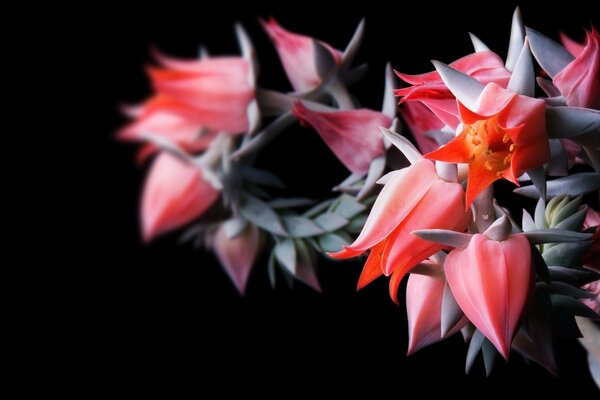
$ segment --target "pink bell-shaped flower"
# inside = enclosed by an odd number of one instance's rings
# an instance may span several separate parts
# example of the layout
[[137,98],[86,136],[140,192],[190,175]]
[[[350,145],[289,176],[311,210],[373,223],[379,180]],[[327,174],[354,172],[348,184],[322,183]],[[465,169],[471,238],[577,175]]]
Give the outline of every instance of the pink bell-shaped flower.
[[523,234],[510,235],[503,240],[497,241],[480,234],[475,234],[465,249],[454,249],[448,255],[445,262],[445,276],[456,301],[470,321],[484,334],[503,356],[507,360],[512,340],[531,290],[533,276],[531,262],[531,250],[529,242]]
[[[322,82],[317,70],[314,53],[314,38],[287,31],[272,18],[267,21],[262,21],[262,25],[274,44],[277,50],[287,76],[296,92],[301,92],[307,91],[316,87]],[[329,50],[337,63],[341,62],[341,53],[326,43],[319,41],[319,43]]]
[[250,272],[260,248],[260,232],[256,226],[249,223],[245,230],[238,235],[232,238],[227,237],[224,224],[220,226],[215,236],[213,245],[216,255],[230,278],[240,293],[244,294],[247,282]]
[[216,201],[219,195],[219,191],[203,178],[201,169],[185,163],[168,153],[163,152],[158,155],[154,161],[147,176],[142,198],[141,215],[144,240],[149,241],[158,235],[178,228],[200,216]]
[[162,68],[150,67],[148,72],[154,87],[159,96],[146,107],[148,113],[158,110],[180,115],[190,123],[195,123],[207,129],[234,134],[243,133],[249,129],[248,108],[255,96],[253,81],[249,61],[241,57],[223,57],[194,60],[177,60],[161,55],[156,56]]

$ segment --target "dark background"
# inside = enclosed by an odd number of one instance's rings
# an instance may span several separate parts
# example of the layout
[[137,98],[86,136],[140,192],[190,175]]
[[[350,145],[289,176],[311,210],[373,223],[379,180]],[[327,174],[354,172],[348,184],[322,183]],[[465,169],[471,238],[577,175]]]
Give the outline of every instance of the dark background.
[[[106,381],[123,383],[135,393],[138,388],[177,388],[190,382],[197,393],[217,388],[223,396],[235,391],[285,395],[280,388],[284,384],[292,394],[378,393],[389,390],[399,397],[417,390],[426,397],[442,391],[444,395],[480,396],[489,393],[517,394],[524,390],[536,394],[597,393],[588,372],[584,353],[575,341],[558,342],[559,379],[536,365],[527,366],[515,353],[508,364],[500,360],[491,377],[485,378],[481,359],[468,377],[463,373],[466,348],[459,335],[406,357],[407,333],[405,310],[392,305],[387,293],[387,281],[382,278],[357,294],[354,289],[361,266],[359,262],[335,263],[322,259],[318,270],[324,293],[318,294],[299,283],[292,291],[283,284],[273,290],[268,285],[265,257],[259,259],[251,275],[246,296],[241,299],[211,253],[177,244],[178,234],[166,236],[145,247],[139,236],[138,201],[146,169],[134,165],[135,147],[114,141],[114,131],[126,121],[118,112],[118,104],[138,102],[151,93],[142,69],[151,62],[148,49],[153,44],[168,54],[183,57],[194,57],[201,42],[214,54],[238,52],[231,24],[241,20],[253,39],[261,62],[260,82],[267,87],[285,90],[289,88],[276,54],[256,18],[274,15],[284,27],[319,38],[343,49],[362,15],[367,17],[367,37],[357,61],[370,63],[369,77],[353,90],[366,106],[377,109],[381,105],[385,61],[391,61],[394,68],[407,73],[429,72],[431,57],[448,63],[471,52],[468,30],[476,34],[502,57],[506,56],[513,2],[438,6],[422,0],[409,5],[395,1],[397,11],[375,4],[366,9],[346,8],[337,13],[320,12],[318,4],[295,2],[273,6],[236,7],[226,2],[220,10],[167,2],[156,7],[98,9],[85,29],[93,31],[90,48],[101,77],[91,85],[101,93],[102,104],[93,130],[102,186],[97,194],[103,205],[95,212],[97,238],[89,254],[104,267],[95,270],[91,281],[99,284],[93,314],[99,339],[96,344],[105,363]],[[312,130],[294,127],[261,154],[261,161],[289,183],[289,195],[302,195],[323,199],[331,196],[330,188],[345,176],[345,171]],[[569,1],[558,7],[521,6],[526,24],[555,37],[560,29],[582,39],[582,28],[599,21],[587,5]]]

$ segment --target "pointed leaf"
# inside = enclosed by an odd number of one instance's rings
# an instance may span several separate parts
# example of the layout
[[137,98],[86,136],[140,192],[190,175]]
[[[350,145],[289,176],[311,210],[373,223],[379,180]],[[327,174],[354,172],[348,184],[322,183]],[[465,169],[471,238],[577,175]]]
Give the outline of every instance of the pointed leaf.
[[[561,195],[578,196],[583,194],[600,190],[600,175],[593,172],[583,172],[556,179],[547,182],[547,197],[553,197]],[[532,198],[539,198],[539,191],[533,186],[524,186],[514,190],[515,193]]]
[[578,242],[590,239],[592,235],[587,233],[582,233],[559,229],[540,229],[522,233],[524,234],[532,244],[555,243],[563,243]]
[[457,303],[446,281],[444,288],[442,301],[441,320],[441,335],[443,339],[461,320],[464,316],[464,314]]
[[327,212],[317,216],[314,220],[314,222],[325,231],[330,232],[335,231],[343,227],[349,223],[349,221],[339,215],[334,213]]
[[559,223],[555,225],[555,229],[561,229],[566,230],[577,231],[581,230],[581,228],[586,216],[587,208],[584,208],[564,219]]
[[545,229],[548,227],[546,222],[545,213],[545,201],[543,198],[539,198],[539,199],[536,205],[534,216],[535,216],[535,220],[536,226],[540,229]]
[[599,317],[598,314],[586,305],[579,301],[571,297],[563,295],[554,294],[550,296],[552,302],[552,306],[558,310],[556,311],[561,311],[577,316],[594,319]]
[[549,143],[551,151],[551,160],[546,166],[546,174],[550,176],[566,176],[568,173],[568,160],[567,155],[563,146],[560,140],[554,139],[550,139]]
[[531,215],[524,209],[523,208],[522,225],[523,231],[528,232],[526,231],[537,230],[537,227]]
[[318,292],[322,291],[315,272],[315,259],[313,250],[306,245],[303,240],[296,240],[295,242],[297,253],[297,257],[296,278],[309,286]]
[[294,123],[297,119],[291,112],[287,112],[281,115],[264,129],[251,139],[246,142],[229,157],[233,160],[238,160],[243,157],[256,152],[268,144],[284,130]]
[[525,96],[534,97],[535,95],[535,73],[532,59],[527,40],[524,41],[521,52],[512,72],[511,77],[508,84],[507,89]]
[[241,212],[244,217],[255,225],[275,234],[282,236],[288,236],[278,216],[268,205],[268,204],[257,198],[250,195],[246,195],[241,208]]
[[570,63],[575,59],[564,47],[540,33],[530,28],[526,28],[526,32],[532,53],[542,68],[552,77],[561,71]]
[[311,218],[319,214],[325,210],[332,205],[335,201],[335,199],[331,199],[320,203],[308,210],[303,214],[304,217]]
[[368,216],[366,215],[359,215],[350,221],[350,223],[344,228],[347,232],[355,234],[359,234],[362,230],[366,222]]
[[546,110],[546,125],[549,138],[557,139],[564,138],[571,138],[600,129],[600,111],[584,108],[561,106],[559,107],[548,107]]
[[531,244],[532,263],[535,269],[537,276],[545,282],[550,284],[550,276],[548,267],[546,262],[542,255],[538,249],[535,245]]
[[293,239],[285,239],[277,244],[274,250],[275,256],[278,262],[288,271],[294,276],[296,273],[296,250]]
[[460,102],[470,109],[474,109],[477,101],[484,88],[483,84],[474,78],[461,72],[456,70],[449,66],[436,60],[431,60],[437,71],[448,88]]
[[276,256],[275,257],[275,252],[273,249],[270,254],[267,267],[268,275],[271,287],[274,288],[276,284],[275,260]]
[[572,243],[560,243],[548,249],[545,249],[542,256],[548,265],[573,266],[581,265],[580,264],[581,257],[588,252],[591,246],[591,240]]
[[324,252],[329,253],[337,252],[343,249],[345,245],[350,243],[342,237],[336,234],[332,233],[327,233],[327,234],[320,236],[318,240],[319,245]]
[[413,145],[410,141],[399,134],[394,132],[384,127],[380,127],[380,129],[385,138],[389,140],[396,148],[398,148],[407,159],[412,164],[424,158],[417,148]]
[[594,295],[584,290],[563,282],[552,282],[551,284],[541,283],[536,284],[536,289],[545,292],[549,294],[555,294],[573,297],[576,298],[593,298]]
[[512,21],[511,31],[509,43],[509,47],[507,55],[506,66],[506,70],[513,71],[518,59],[522,49],[525,37],[525,28],[522,19],[519,7],[517,7],[513,14]]
[[312,221],[307,218],[299,216],[282,216],[281,219],[286,230],[291,237],[297,238],[301,238],[320,235],[324,233],[324,230],[322,229]]
[[361,45],[363,40],[365,29],[365,22],[364,17],[359,23],[353,35],[342,56],[342,60],[346,66],[349,66],[353,60]]
[[486,376],[489,377],[491,373],[496,360],[498,355],[498,353],[494,346],[490,341],[486,339],[482,344],[482,353],[484,362],[484,366],[486,371]]
[[396,116],[397,112],[397,100],[394,93],[396,86],[394,82],[394,76],[391,65],[389,62],[386,64],[385,75],[384,98],[383,100],[382,113],[389,117],[392,121]]
[[438,243],[456,248],[463,249],[467,247],[471,241],[472,235],[448,230],[438,229],[431,229],[429,230],[419,230],[411,232],[414,235],[422,239]]
[[527,172],[533,183],[538,192],[541,193],[541,198],[546,198],[547,190],[547,186],[545,174],[545,171],[543,167],[538,167]]
[[335,206],[331,211],[336,213],[347,219],[350,219],[357,215],[366,209],[367,207],[359,202],[353,197],[345,194],[340,196],[338,203]]
[[475,35],[469,31],[469,35],[474,48],[475,52],[482,52],[491,51],[488,46]]
[[465,373],[467,374],[469,373],[486,337],[478,330],[476,330],[471,339],[468,350],[466,360]]
[[382,175],[385,169],[386,164],[386,160],[385,156],[380,156],[371,161],[367,175],[366,179],[363,186],[360,190],[356,197],[358,201],[361,201],[370,194],[376,184],[378,180]]
[[571,283],[576,284],[580,286],[586,283],[600,278],[598,274],[590,270],[581,268],[577,268],[558,266],[549,266],[548,268],[551,279],[554,281],[560,280],[561,281],[567,281]]

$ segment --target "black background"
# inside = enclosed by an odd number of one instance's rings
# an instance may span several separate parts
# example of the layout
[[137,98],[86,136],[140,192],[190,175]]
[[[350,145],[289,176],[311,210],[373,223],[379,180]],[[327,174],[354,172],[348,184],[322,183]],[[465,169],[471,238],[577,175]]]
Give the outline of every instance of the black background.
[[[239,296],[211,253],[177,244],[178,234],[163,237],[146,247],[139,236],[138,201],[146,169],[134,165],[135,147],[114,141],[114,131],[126,121],[119,113],[118,104],[138,102],[151,93],[142,69],[151,62],[148,49],[153,44],[171,56],[193,57],[202,42],[214,54],[237,52],[232,24],[241,20],[253,39],[261,61],[260,84],[285,91],[289,87],[273,48],[256,19],[273,15],[288,29],[314,36],[342,49],[362,16],[366,16],[367,37],[357,60],[370,63],[369,77],[353,89],[366,106],[377,109],[381,105],[385,61],[404,73],[431,71],[430,58],[449,62],[471,52],[467,31],[473,32],[504,58],[506,52],[514,2],[438,6],[424,0],[409,5],[395,1],[397,12],[376,3],[367,8],[345,7],[336,13],[320,12],[318,4],[294,2],[272,6],[261,5],[237,7],[224,1],[219,9],[202,9],[201,1],[192,6],[173,2],[133,9],[97,9],[97,22],[89,22],[93,62],[101,75],[93,85],[101,94],[102,104],[92,130],[97,143],[101,188],[98,192],[102,205],[96,214],[98,239],[88,254],[102,265],[90,280],[102,288],[95,296],[94,318],[107,382],[125,383],[133,394],[140,388],[177,388],[190,383],[197,394],[216,387],[223,396],[240,390],[265,394],[372,393],[390,392],[399,397],[416,392],[427,397],[441,391],[445,395],[517,394],[524,390],[535,394],[597,393],[587,370],[584,353],[575,341],[558,342],[559,379],[536,365],[528,366],[513,353],[509,363],[499,362],[491,377],[485,379],[481,360],[468,377],[463,373],[466,348],[459,335],[406,357],[407,335],[405,311],[389,301],[386,281],[382,278],[357,294],[354,289],[361,266],[359,262],[335,263],[322,259],[318,270],[324,293],[318,294],[299,283],[293,291],[282,284],[272,291],[268,284],[265,257],[259,259],[252,273],[245,299]],[[346,175],[344,170],[311,129],[295,128],[285,133],[261,154],[260,164],[267,165],[289,184],[289,194],[325,199],[331,195],[329,189]],[[568,1],[560,7],[521,5],[526,24],[555,37],[560,28],[580,39],[592,20],[599,22],[588,6]]]

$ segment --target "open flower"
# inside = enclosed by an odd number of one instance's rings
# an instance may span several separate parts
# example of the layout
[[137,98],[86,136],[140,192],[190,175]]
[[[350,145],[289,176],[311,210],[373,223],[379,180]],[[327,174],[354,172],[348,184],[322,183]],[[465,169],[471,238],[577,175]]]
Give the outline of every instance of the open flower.
[[[291,83],[295,91],[302,92],[312,89],[321,83],[321,79],[317,71],[314,52],[314,39],[308,36],[298,34],[290,32],[281,27],[273,17],[267,21],[262,21],[262,25],[274,44],[277,50],[287,76]],[[341,53],[326,43],[319,41],[319,43],[329,50],[337,63],[341,62]]]
[[488,186],[498,179],[505,178],[518,185],[517,177],[529,170],[540,166],[549,161],[550,153],[545,125],[545,104],[543,100],[520,95],[507,90],[494,83],[486,85],[471,110],[458,100],[458,106],[462,127],[459,134],[445,146],[425,155],[426,158],[455,163],[468,163],[469,167],[466,204],[468,208],[475,198]]
[[[396,90],[397,96],[401,97],[401,102],[412,101],[420,101],[428,107],[439,119],[452,128],[456,128],[458,121],[455,97],[445,84],[437,71],[416,75],[410,75],[397,72],[398,77],[412,86]],[[483,51],[468,55],[448,65],[470,76],[485,84],[493,82],[503,87],[507,87],[510,77],[510,73],[504,66],[502,59],[496,54],[490,51]]]
[[296,102],[293,112],[303,124],[311,125],[343,164],[352,172],[360,174],[367,174],[371,161],[384,153],[384,148],[379,126],[389,127],[391,123],[390,118],[382,113],[366,109],[335,111],[322,112],[311,110],[300,102]]
[[358,283],[359,289],[382,274],[388,275],[393,274],[390,284],[390,296],[397,303],[397,288],[402,278],[415,265],[442,249],[442,245],[416,237],[410,233],[420,229],[448,229],[462,232],[467,228],[469,215],[464,211],[464,193],[460,184],[443,180],[437,174],[434,164],[430,161],[422,159],[406,168],[393,172],[376,200],[360,234],[354,242],[338,253],[330,254],[335,258],[350,258],[371,250]]
[[448,255],[445,261],[445,275],[451,290],[458,304],[468,318],[490,341],[507,360],[512,340],[532,286],[531,250],[529,242],[524,235],[511,235],[501,241],[492,240],[481,234],[475,234],[466,249],[454,249]]
[[248,108],[254,97],[254,92],[249,61],[241,57],[224,57],[184,61],[158,55],[158,60],[162,68],[150,67],[148,72],[158,96],[146,105],[145,109],[147,113],[159,111],[177,115],[183,118],[190,124],[194,123],[207,129],[234,134],[243,133],[249,129]]
[[571,44],[568,48],[573,52],[577,52],[575,59],[554,76],[552,82],[557,87],[569,106],[591,108],[600,110],[600,36],[595,28],[592,26],[592,32],[586,32],[586,41],[583,49],[578,49]]
[[213,246],[221,264],[240,293],[244,294],[249,275],[260,248],[260,231],[255,225],[249,224],[244,231],[232,238],[227,237],[224,223],[217,230],[214,240]]
[[163,152],[156,157],[147,176],[142,198],[141,215],[144,239],[148,241],[160,234],[179,228],[203,214],[218,198],[220,192],[204,179],[201,169],[180,160],[168,153]]

